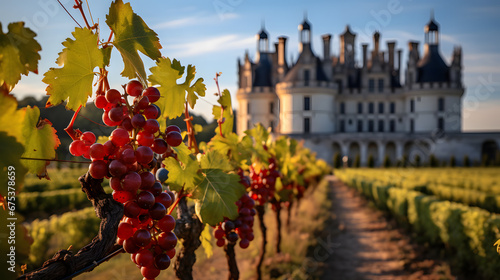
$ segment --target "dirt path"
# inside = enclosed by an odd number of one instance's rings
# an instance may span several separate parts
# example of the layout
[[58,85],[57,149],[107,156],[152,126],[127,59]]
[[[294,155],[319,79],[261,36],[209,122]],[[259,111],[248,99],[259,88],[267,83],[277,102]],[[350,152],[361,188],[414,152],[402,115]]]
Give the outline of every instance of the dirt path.
[[422,259],[416,252],[408,237],[402,234],[388,223],[381,212],[368,205],[367,201],[333,176],[332,180],[334,213],[339,228],[333,231],[337,233],[332,242],[336,245],[328,261],[324,279],[371,279],[375,280],[388,279],[449,279],[450,275],[448,267],[432,260]]

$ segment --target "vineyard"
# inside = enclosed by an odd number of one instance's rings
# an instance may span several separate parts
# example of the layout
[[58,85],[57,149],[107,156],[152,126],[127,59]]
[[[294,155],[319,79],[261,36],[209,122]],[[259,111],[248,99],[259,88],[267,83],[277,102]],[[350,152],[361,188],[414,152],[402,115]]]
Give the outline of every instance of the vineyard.
[[[240,279],[237,254],[244,256],[247,248],[252,248],[251,274],[260,279],[269,274],[265,264],[266,258],[287,251],[295,268],[279,273],[302,273],[298,268],[314,242],[306,242],[295,251],[290,243],[299,235],[316,235],[324,225],[328,216],[327,185],[322,178],[330,172],[330,167],[299,142],[285,136],[276,136],[259,124],[239,136],[233,132],[234,117],[229,90],[219,89],[220,72],[215,74],[217,104],[213,105],[212,114],[217,124],[214,137],[205,142],[197,142],[196,134],[204,130],[189,113],[206,94],[205,79],[196,77],[196,68],[192,65],[183,66],[178,60],[162,55],[159,37],[132,8],[131,4],[118,0],[111,3],[108,14],[102,24],[90,24],[82,1],[76,0],[73,8],[80,13],[85,24],[79,25],[64,42],[55,66],[43,74],[42,81],[47,84],[47,108],[63,105],[74,112],[64,130],[72,140],[69,145],[62,145],[50,119],[43,119],[37,106],[19,108],[17,99],[10,94],[23,75],[37,74],[41,47],[36,40],[36,34],[21,22],[8,23],[8,33],[0,33],[0,119],[3,125],[0,129],[2,182],[6,182],[1,190],[2,219],[11,221],[9,242],[1,242],[2,252],[10,252],[2,263],[1,271],[9,271],[8,279],[70,279],[93,270],[103,263],[126,253],[133,269],[130,273],[146,280],[159,278],[162,271],[179,279],[192,279],[199,249],[203,247],[207,260],[217,250],[221,250],[229,279]],[[90,121],[111,132],[103,136],[103,130],[86,131],[86,127],[76,127],[76,120],[82,117],[80,111],[88,105],[102,111],[102,118]],[[112,89],[107,79],[112,52],[118,52],[123,59],[123,85]],[[88,166],[83,170],[72,170],[47,168],[50,162],[75,164]],[[185,132],[175,125],[167,125],[168,121],[181,117],[185,120]],[[156,65],[146,70],[144,66],[143,58],[152,60]],[[325,205],[312,212],[300,205]],[[306,223],[304,213],[310,218],[319,215],[317,221]],[[59,159],[61,154],[71,154],[72,160]],[[299,225],[294,225],[294,218],[300,219]],[[291,235],[297,235],[285,241]]]
[[418,168],[416,169],[357,169],[335,170],[336,176],[351,187],[355,188],[374,203],[377,207],[388,212],[402,224],[408,227],[416,234],[418,239],[429,246],[444,246],[459,267],[464,267],[486,279],[495,279],[500,262],[493,244],[500,238],[500,216],[498,212],[500,189],[500,170],[496,168]]

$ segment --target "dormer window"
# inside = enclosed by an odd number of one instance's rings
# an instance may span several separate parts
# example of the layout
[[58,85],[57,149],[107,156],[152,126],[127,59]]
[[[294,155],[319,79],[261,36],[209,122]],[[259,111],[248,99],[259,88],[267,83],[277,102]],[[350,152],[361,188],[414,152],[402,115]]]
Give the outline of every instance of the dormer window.
[[310,77],[310,71],[308,70],[304,70],[304,85],[307,86],[309,85]]

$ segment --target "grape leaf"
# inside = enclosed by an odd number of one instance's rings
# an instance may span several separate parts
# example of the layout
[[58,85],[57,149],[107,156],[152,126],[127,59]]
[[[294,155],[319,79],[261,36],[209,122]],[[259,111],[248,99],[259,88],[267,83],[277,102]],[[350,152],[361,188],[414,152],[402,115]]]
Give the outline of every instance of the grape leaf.
[[[56,130],[52,126],[51,122],[46,119],[39,121],[40,112],[38,107],[31,108],[29,107],[22,109],[27,111],[23,122],[22,131],[24,142],[25,151],[22,156],[32,158],[52,159],[55,158],[55,150],[61,144],[56,134]],[[46,166],[48,162],[37,160],[23,160],[23,164],[28,168],[30,172],[36,173],[38,177],[50,179],[47,173]]]
[[115,36],[113,44],[121,54],[124,62],[124,69],[121,75],[131,79],[138,77],[144,85],[147,85],[147,77],[143,62],[139,55],[139,51],[153,60],[158,60],[161,56],[159,49],[162,49],[157,34],[149,28],[140,16],[133,12],[130,3],[124,4],[122,0],[117,0],[111,4],[108,15],[106,17],[106,22],[113,31]]
[[37,34],[28,28],[24,27],[24,22],[15,22],[8,25],[8,33],[4,33],[0,22],[0,86],[10,92],[21,78],[21,74],[28,75],[29,71],[36,73],[38,73],[38,62],[40,59],[40,54],[38,53],[42,48],[34,38]]
[[173,148],[177,155],[178,160],[174,159],[173,157],[169,157],[164,160],[165,168],[169,170],[169,174],[168,178],[166,182],[170,186],[172,190],[179,191],[184,187],[187,192],[195,187],[195,182],[200,176],[197,171],[200,169],[198,161],[192,157],[190,151],[184,143],[180,143],[182,144],[177,147]]
[[[20,191],[23,185],[24,177],[27,171],[27,170],[20,161],[20,158],[24,152],[24,148],[22,144],[17,141],[14,137],[9,135],[4,131],[0,131],[0,154],[2,155],[0,159],[0,183],[1,181],[0,193],[3,197],[7,195],[8,179],[8,171],[14,171],[15,175],[13,176],[15,185],[11,187],[15,187],[16,191]],[[11,166],[15,169],[10,168],[9,170],[9,166]]]
[[65,47],[59,55],[57,62],[63,68],[51,68],[46,72],[42,81],[48,85],[46,89],[48,95],[50,96],[47,102],[47,106],[57,105],[66,100],[67,100],[66,108],[75,110],[81,105],[85,105],[88,99],[92,94],[92,84],[94,77],[94,67],[105,67],[104,51],[97,47],[98,40],[98,36],[92,33],[89,29],[75,28],[73,35],[75,39],[67,38],[63,44]]
[[21,133],[21,129],[25,115],[25,111],[17,109],[17,100],[13,96],[6,93],[0,93],[0,123],[2,124],[0,127],[0,131],[4,131],[8,135],[16,137],[16,138],[19,143],[25,142]]
[[151,74],[149,77],[149,81],[154,85],[159,85],[158,90],[160,91],[162,98],[155,104],[159,106],[162,113],[162,117],[167,117],[171,119],[181,116],[184,111],[185,102],[187,100],[191,108],[194,108],[197,98],[197,94],[200,96],[205,96],[206,87],[202,78],[197,79],[193,85],[190,84],[194,79],[196,71],[195,67],[188,65],[185,81],[181,84],[177,84],[177,80],[181,78],[184,75],[185,67],[180,64],[181,63],[175,59],[171,62],[170,58],[160,58],[156,66],[150,68]]
[[223,171],[230,171],[235,169],[231,166],[231,165],[227,157],[223,156],[222,154],[215,150],[211,150],[204,154],[201,158],[201,162],[200,162],[202,170],[203,169],[219,169]]
[[202,246],[207,257],[207,258],[211,258],[213,255],[213,246],[211,242],[212,238],[212,234],[210,232],[210,227],[206,225],[205,225],[204,229],[201,234],[200,238],[202,245]]
[[[224,108],[223,114],[222,116],[224,120],[222,124],[222,135],[227,135],[233,131],[233,123],[234,119],[230,93],[226,88],[221,94],[221,95],[217,101],[221,106],[215,105],[214,104],[212,112],[215,120],[221,118],[221,108]],[[219,127],[217,127],[215,131],[216,133],[220,133]]]
[[197,215],[201,221],[210,225],[214,226],[225,218],[234,219],[238,217],[238,209],[235,203],[245,192],[245,188],[239,183],[240,178],[238,175],[225,173],[219,169],[202,169],[202,178],[197,180],[195,189],[192,198],[196,200],[195,209]]
[[[217,151],[223,155],[228,155],[234,168],[241,167],[250,164],[251,150],[246,148],[246,146],[251,147],[253,143],[250,138],[244,138],[240,143],[238,135],[234,133],[231,133],[223,137],[218,134],[215,135],[209,143],[209,147]],[[245,141],[249,142],[249,144],[245,146],[243,143]]]

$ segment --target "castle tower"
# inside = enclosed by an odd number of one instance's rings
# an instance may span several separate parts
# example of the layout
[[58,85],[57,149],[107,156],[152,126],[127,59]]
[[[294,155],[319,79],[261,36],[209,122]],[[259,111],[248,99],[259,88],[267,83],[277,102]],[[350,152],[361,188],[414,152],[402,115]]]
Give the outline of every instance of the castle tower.
[[[279,61],[277,68],[273,63],[276,53],[269,51],[269,35],[263,26],[261,30],[256,36],[257,45],[255,62],[252,62],[247,52],[243,65],[238,59],[239,87],[236,95],[239,107],[237,119],[237,134],[242,135],[245,130],[252,128],[255,124],[260,123],[265,127],[270,127],[274,131],[278,125],[279,101],[274,89],[276,76],[274,73],[285,72],[287,68],[286,61]],[[284,53],[286,40],[280,40],[280,48]],[[278,49],[277,53],[282,53]],[[281,69],[275,71],[274,69]]]
[[405,111],[407,112],[406,131],[411,133],[441,131],[442,132],[460,132],[461,128],[461,98],[464,92],[461,79],[461,52],[458,48],[454,50],[452,66],[448,66],[440,54],[439,45],[439,25],[435,20],[432,14],[431,19],[425,27],[425,41],[423,58],[419,59],[418,46],[418,42],[411,42],[408,62],[406,88],[409,90],[406,92]]
[[280,103],[280,133],[286,134],[331,133],[335,131],[334,112],[334,106],[336,87],[324,72],[322,60],[314,54],[311,44],[312,25],[305,19],[299,26],[299,48],[300,52],[297,60],[281,82],[276,85],[276,92],[279,97]]

